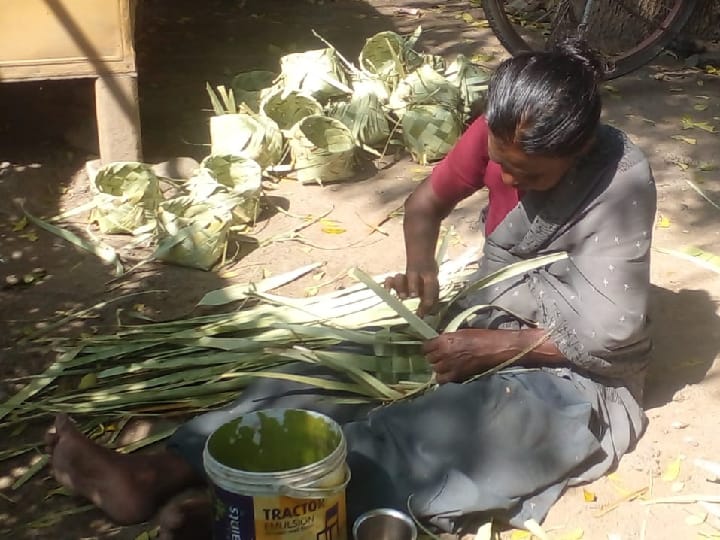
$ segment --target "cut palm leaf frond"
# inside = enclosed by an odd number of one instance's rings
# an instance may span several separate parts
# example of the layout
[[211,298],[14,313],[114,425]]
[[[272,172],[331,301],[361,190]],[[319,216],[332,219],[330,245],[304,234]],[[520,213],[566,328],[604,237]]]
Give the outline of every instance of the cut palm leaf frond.
[[524,260],[509,265],[475,282],[469,284],[444,307],[443,313],[447,312],[448,308],[461,298],[471,292],[477,291],[494,285],[503,281],[517,277],[542,267],[568,258],[567,252],[560,252],[541,256],[532,259]]
[[234,285],[206,293],[199,302],[197,306],[214,306],[223,305],[235,301],[247,299],[250,293],[255,291],[262,292],[266,292],[282,286],[291,282],[305,275],[321,266],[322,263],[313,263],[293,271],[266,278],[256,283],[247,283]]
[[65,229],[50,224],[34,216],[23,209],[28,219],[41,228],[96,256],[105,264],[115,266],[115,275],[121,275],[123,271],[123,266],[116,251],[111,247],[98,241],[88,241]]
[[410,326],[420,335],[426,339],[436,338],[439,334],[423,320],[405,306],[401,300],[391,294],[381,286],[371,277],[359,269],[355,268],[350,271],[351,276],[363,282],[369,288],[379,296],[401,316],[405,319]]
[[706,194],[697,184],[687,179],[686,178],[686,182],[704,199],[715,208],[720,211],[720,205]]
[[45,372],[45,376],[35,379],[0,405],[0,421],[24,403],[49,385],[62,373],[65,364],[69,363],[79,354],[82,349],[77,347],[67,351],[60,356],[57,361],[50,366]]
[[658,252],[670,255],[690,262],[700,267],[716,273],[720,273],[720,256],[704,251],[696,247],[690,246],[678,250],[663,248],[655,248]]

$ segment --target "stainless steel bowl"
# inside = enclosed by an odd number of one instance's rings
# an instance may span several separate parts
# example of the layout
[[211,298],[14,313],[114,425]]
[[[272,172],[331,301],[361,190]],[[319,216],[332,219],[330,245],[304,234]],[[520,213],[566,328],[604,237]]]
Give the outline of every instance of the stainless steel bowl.
[[380,508],[369,511],[357,518],[353,526],[353,536],[354,540],[417,540],[417,529],[412,519],[407,515],[397,510],[385,508]]

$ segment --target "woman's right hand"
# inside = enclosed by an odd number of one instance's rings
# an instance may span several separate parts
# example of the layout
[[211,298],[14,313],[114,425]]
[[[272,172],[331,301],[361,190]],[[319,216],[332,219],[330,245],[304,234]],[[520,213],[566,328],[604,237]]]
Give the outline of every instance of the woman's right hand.
[[435,260],[435,252],[442,220],[447,216],[454,207],[454,202],[444,201],[435,195],[429,178],[420,184],[405,202],[403,227],[406,252],[406,272],[387,278],[384,283],[385,288],[395,290],[401,299],[412,298],[419,298],[418,316],[422,316],[429,314],[437,303],[439,294],[438,266]]
[[385,288],[389,290],[395,290],[399,298],[403,299],[410,298],[420,298],[420,303],[418,309],[418,315],[421,317],[431,312],[438,300],[439,293],[438,270],[437,265],[434,263],[425,265],[419,268],[409,267],[405,273],[399,273],[394,276],[388,277],[384,282]]

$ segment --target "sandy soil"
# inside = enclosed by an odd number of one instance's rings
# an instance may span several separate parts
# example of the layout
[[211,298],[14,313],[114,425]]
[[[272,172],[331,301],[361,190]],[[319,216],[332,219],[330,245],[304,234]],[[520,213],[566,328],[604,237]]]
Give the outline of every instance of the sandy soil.
[[[0,400],[14,391],[21,377],[40,372],[52,357],[50,351],[17,342],[49,317],[132,292],[145,292],[143,296],[115,302],[92,317],[58,331],[76,333],[111,329],[118,309],[143,304],[147,315],[171,319],[191,312],[198,299],[209,290],[318,261],[323,263],[321,279],[308,276],[279,291],[289,295],[302,295],[319,286],[322,293],[349,283],[344,273],[353,265],[375,274],[403,269],[401,218],[394,212],[428,171],[399,154],[367,167],[356,181],[322,187],[281,181],[268,192],[269,200],[289,213],[268,209],[252,234],[261,240],[275,238],[275,242],[251,251],[232,264],[212,273],[154,264],[113,283],[111,269],[55,237],[31,226],[18,230],[20,199],[35,215],[52,216],[89,200],[84,162],[94,156],[91,139],[93,115],[92,84],[88,81],[0,85],[0,101],[6,104],[0,124],[0,162],[10,162],[0,173],[0,321]],[[688,184],[691,180],[715,201],[720,201],[718,142],[717,135],[698,129],[681,130],[681,119],[686,116],[720,127],[720,79],[685,71],[681,62],[665,55],[649,66],[606,87],[605,120],[627,131],[649,155],[659,188],[659,215],[653,257],[652,321],[656,348],[646,391],[649,428],[635,451],[623,459],[613,476],[566,493],[544,523],[553,538],[689,539],[720,532],[693,516],[704,512],[697,504],[647,505],[644,500],[670,495],[720,494],[720,489],[692,464],[695,458],[716,459],[720,436],[715,428],[720,412],[720,383],[716,361],[720,347],[717,274],[661,251],[693,246],[712,253],[720,253],[720,214]],[[488,29],[469,26],[459,18],[467,10],[479,17],[482,13],[465,2],[339,0],[332,4],[292,1],[205,2],[146,0],[137,38],[145,154],[148,163],[186,154],[200,159],[208,150],[206,81],[225,83],[233,72],[275,66],[280,54],[319,46],[310,31],[314,28],[353,59],[367,36],[384,29],[407,31],[422,23],[421,49],[451,57],[457,53],[490,55],[491,66],[505,55]],[[56,484],[43,473],[19,492],[8,487],[30,463],[25,459],[0,465],[0,536],[8,538],[134,538],[147,527],[117,529],[94,510],[45,524],[34,521],[82,504],[60,495],[44,500]],[[450,253],[483,243],[477,224],[482,195],[462,204],[447,222],[455,228]],[[284,241],[278,237],[304,223],[300,216],[325,214],[347,232],[329,235],[316,223]],[[29,285],[15,285],[12,276],[21,277],[36,270],[39,278]],[[67,227],[84,232],[86,225],[83,214],[64,222]],[[35,440],[42,426],[37,425],[17,437]],[[122,251],[128,261],[141,260],[144,251]],[[399,8],[419,8],[421,18],[401,12]],[[16,438],[0,441],[1,449],[12,447]],[[695,140],[693,145],[671,137],[678,135]],[[121,248],[125,239],[107,240]],[[382,233],[370,227],[383,221]]]

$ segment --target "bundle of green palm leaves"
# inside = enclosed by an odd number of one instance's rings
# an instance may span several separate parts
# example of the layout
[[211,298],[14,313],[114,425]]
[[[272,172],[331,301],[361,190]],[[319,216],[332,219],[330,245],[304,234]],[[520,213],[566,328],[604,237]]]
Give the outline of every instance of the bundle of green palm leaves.
[[[439,331],[452,331],[479,310],[493,306],[476,306],[458,314],[441,330],[437,324],[452,305],[466,293],[500,283],[567,257],[562,252],[516,263],[473,283],[466,283],[477,254],[470,252],[440,265],[440,313],[423,321],[414,314],[418,299],[401,301],[383,290],[380,284],[385,276],[373,278],[356,269],[350,273],[360,281],[356,285],[321,296],[300,299],[277,296],[268,292],[313,270],[317,264],[255,283],[235,285],[205,294],[199,306],[240,305],[224,313],[139,325],[120,325],[114,333],[69,339],[48,338],[58,350],[57,360],[42,374],[32,378],[21,390],[0,405],[0,436],[7,438],[33,420],[46,418],[53,412],[73,413],[86,433],[95,437],[111,431],[110,443],[130,418],[194,414],[221,406],[236,398],[243,388],[257,378],[286,379],[344,393],[343,400],[383,403],[409,398],[432,387],[431,369],[419,349],[423,341],[437,336]],[[336,380],[291,374],[277,368],[296,361],[322,365],[339,373]],[[171,435],[171,428],[120,449],[130,452]],[[0,461],[35,451],[35,445],[29,444],[0,452]],[[40,470],[47,460],[38,460],[12,486],[16,490]],[[72,321],[73,316],[66,316],[53,324],[54,328]],[[332,347],[342,343],[355,345],[353,350]]]
[[[58,360],[0,407],[0,431],[57,411],[81,414],[146,415],[193,412],[225,403],[256,377],[296,379],[294,375],[273,371],[278,365],[299,361],[326,365],[346,376],[352,383],[329,382],[323,379],[303,378],[303,382],[321,387],[348,391],[365,400],[394,401],[427,386],[431,372],[419,349],[422,341],[439,335],[438,320],[464,294],[513,278],[566,257],[564,252],[516,263],[473,284],[466,283],[478,254],[472,251],[440,265],[440,314],[422,320],[414,314],[418,299],[401,300],[382,289],[383,275],[373,278],[356,269],[350,273],[360,282],[347,288],[308,298],[288,298],[268,292],[312,270],[315,265],[250,284],[235,285],[205,294],[198,306],[235,305],[228,312],[165,322],[120,326],[114,333],[53,341],[59,349]],[[478,306],[453,318],[443,330],[455,330],[463,320],[485,306]],[[366,347],[353,353],[331,347],[343,342]]]

